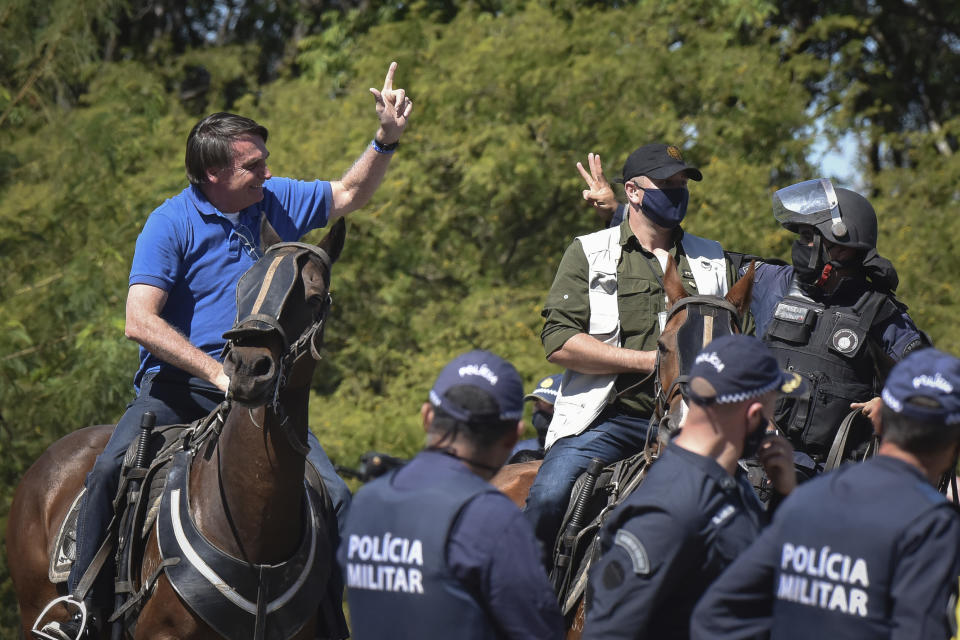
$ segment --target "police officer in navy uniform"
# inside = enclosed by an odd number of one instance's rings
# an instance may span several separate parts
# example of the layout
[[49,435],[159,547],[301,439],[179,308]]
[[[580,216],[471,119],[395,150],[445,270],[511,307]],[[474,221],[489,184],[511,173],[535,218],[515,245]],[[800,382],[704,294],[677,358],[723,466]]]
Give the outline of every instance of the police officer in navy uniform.
[[346,578],[353,637],[359,640],[442,638],[562,638],[563,619],[539,559],[539,550],[530,525],[514,504],[487,482],[505,462],[522,431],[523,389],[519,375],[511,364],[488,351],[472,351],[456,358],[442,370],[421,412],[427,436],[426,448],[404,467],[364,486],[357,494],[347,520],[338,556]]
[[[929,342],[909,317],[906,307],[893,296],[899,280],[892,263],[877,254],[878,225],[875,210],[864,197],[847,189],[835,188],[828,179],[805,181],[777,191],[773,197],[774,216],[785,228],[799,234],[792,248],[792,265],[758,264],[756,272],[751,309],[756,323],[756,334],[767,343],[783,367],[807,377],[809,393],[805,398],[784,400],[778,405],[775,419],[797,448],[821,463],[827,457],[841,421],[853,409],[859,408],[869,417],[878,410],[881,385],[893,364]],[[860,453],[873,433],[868,421],[862,421],[850,437],[848,451]]]
[[688,634],[690,615],[699,596],[730,562],[757,537],[767,517],[738,462],[739,458],[757,454],[777,492],[785,496],[796,484],[790,442],[766,431],[778,394],[803,392],[802,378],[782,371],[761,341],[751,336],[733,335],[712,340],[696,357],[686,391],[689,413],[679,435],[673,439],[635,492],[615,508],[601,530],[601,557],[589,573],[586,619],[583,639],[646,638],[685,638]]
[[944,473],[955,468],[960,447],[960,359],[931,348],[912,353],[893,369],[882,392],[881,418],[877,426],[883,438],[878,456],[858,465],[847,465],[805,484],[780,505],[771,525],[705,594],[694,615],[691,637],[700,639],[772,637],[777,638],[900,638],[941,640],[949,637],[953,612],[948,604],[957,590],[960,573],[960,514],[934,487]]
[[542,454],[548,429],[553,416],[555,402],[560,386],[561,374],[552,374],[544,377],[538,381],[535,388],[524,397],[524,401],[529,401],[533,403],[532,424],[537,433],[537,437],[519,441],[514,447],[513,456],[522,451],[533,451]]

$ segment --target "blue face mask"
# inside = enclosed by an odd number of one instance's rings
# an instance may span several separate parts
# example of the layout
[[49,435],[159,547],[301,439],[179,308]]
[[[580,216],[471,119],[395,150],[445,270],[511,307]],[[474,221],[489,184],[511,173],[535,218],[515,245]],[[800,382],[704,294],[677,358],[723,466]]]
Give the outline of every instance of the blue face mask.
[[634,182],[635,186],[645,192],[641,205],[641,211],[654,223],[661,227],[672,229],[678,226],[685,217],[689,200],[689,191],[686,187],[662,189],[645,188]]

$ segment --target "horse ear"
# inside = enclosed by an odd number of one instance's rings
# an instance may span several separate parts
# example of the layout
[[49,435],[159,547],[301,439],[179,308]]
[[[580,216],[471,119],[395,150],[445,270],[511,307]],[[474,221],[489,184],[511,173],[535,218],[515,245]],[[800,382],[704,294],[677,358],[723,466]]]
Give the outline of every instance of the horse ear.
[[664,289],[668,302],[668,306],[672,306],[679,300],[689,295],[683,286],[676,264],[672,256],[668,255],[665,269],[664,270]]
[[282,239],[270,223],[265,214],[261,213],[260,230],[260,237],[261,251],[265,252],[269,247],[282,241]]
[[336,262],[340,255],[344,244],[346,224],[344,218],[340,217],[330,230],[318,244],[329,256],[332,262]]
[[729,291],[724,298],[739,310],[741,317],[745,316],[752,300],[752,290],[754,282],[756,260],[752,260],[746,272]]

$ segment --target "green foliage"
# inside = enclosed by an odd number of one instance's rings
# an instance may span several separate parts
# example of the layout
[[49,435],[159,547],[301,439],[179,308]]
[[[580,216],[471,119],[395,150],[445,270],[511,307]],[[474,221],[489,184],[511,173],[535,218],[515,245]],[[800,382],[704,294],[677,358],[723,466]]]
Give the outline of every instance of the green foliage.
[[960,90],[954,71],[960,61],[960,49],[957,44],[960,33],[960,5],[932,0],[897,2],[887,0],[865,3],[858,0],[830,0],[813,3],[802,0],[780,0],[780,11],[773,15],[772,24],[783,25],[792,36],[790,52],[806,52],[829,64],[831,70],[811,85],[811,97],[819,112],[828,114],[832,131],[837,134],[853,129],[863,134],[864,168],[872,172],[905,165],[909,161],[900,145],[891,142],[886,136],[897,133],[929,133],[925,143],[935,147],[942,156],[958,151],[958,139],[943,130],[945,122],[956,116]]
[[[413,118],[383,184],[371,204],[351,216],[344,255],[335,270],[333,316],[315,383],[310,422],[335,462],[351,465],[369,448],[409,457],[423,442],[418,410],[441,366],[469,348],[489,348],[515,362],[528,386],[552,370],[539,345],[540,307],[564,248],[575,235],[596,229],[596,219],[582,201],[575,163],[591,151],[602,153],[608,177],[615,177],[628,153],[642,142],[661,140],[678,144],[706,178],[691,185],[692,201],[685,228],[741,251],[785,258],[791,238],[770,219],[771,191],[810,176],[811,113],[835,113],[834,132],[853,131],[898,162],[877,165],[867,176],[881,224],[880,249],[900,270],[902,299],[940,347],[960,352],[951,328],[957,313],[957,195],[960,161],[942,149],[959,138],[955,95],[943,89],[936,125],[892,126],[878,115],[892,110],[905,123],[914,104],[873,89],[874,75],[852,74],[858,64],[877,70],[864,42],[880,17],[859,15],[843,2],[811,14],[813,4],[758,0],[605,2],[601,1],[375,2],[320,2],[233,3],[236,21],[224,23],[212,0],[139,0],[120,7],[111,0],[64,3],[69,19],[55,19],[25,1],[0,6],[0,113],[10,113],[0,130],[0,454],[4,459],[0,514],[5,514],[16,480],[46,445],[79,426],[115,420],[130,397],[137,347],[123,339],[126,279],[136,237],[150,211],[185,185],[182,157],[186,133],[201,114],[227,108],[255,118],[270,128],[271,170],[277,175],[337,178],[369,143],[376,127],[370,87],[380,87],[389,61],[398,60],[397,84],[415,101]],[[13,629],[15,615],[5,565],[0,565],[0,628]],[[144,7],[171,12],[170,23],[131,20]],[[15,105],[15,98],[36,70],[37,78]],[[186,8],[200,18],[185,25]]]

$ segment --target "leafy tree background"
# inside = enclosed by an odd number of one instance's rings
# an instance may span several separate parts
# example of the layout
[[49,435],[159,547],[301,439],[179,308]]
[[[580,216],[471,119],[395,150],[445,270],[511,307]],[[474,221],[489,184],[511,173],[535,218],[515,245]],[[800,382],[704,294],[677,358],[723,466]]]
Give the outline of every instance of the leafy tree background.
[[[435,374],[452,356],[470,348],[489,348],[512,360],[529,384],[552,370],[539,345],[540,307],[566,243],[599,224],[580,198],[581,182],[574,165],[590,151],[601,152],[609,176],[615,176],[629,151],[648,140],[674,141],[706,176],[694,185],[686,228],[738,250],[786,259],[791,238],[771,219],[769,197],[775,189],[816,174],[808,159],[818,118],[833,141],[852,133],[860,143],[862,186],[881,218],[880,252],[894,262],[901,276],[900,297],[940,348],[960,353],[960,337],[953,328],[957,304],[958,88],[960,8],[935,2],[709,0],[412,2],[289,0],[54,0],[50,3],[10,0],[0,7],[0,455],[0,525],[20,475],[49,443],[74,428],[117,419],[130,397],[137,347],[123,339],[126,280],[136,236],[151,209],[184,187],[183,150],[188,129],[207,112],[232,109],[270,127],[271,170],[279,176],[336,178],[369,142],[376,124],[369,86],[379,87],[390,60],[399,61],[398,82],[416,102],[413,118],[385,181],[370,205],[350,217],[347,250],[334,271],[334,313],[311,407],[311,425],[336,463],[351,465],[369,448],[411,456],[423,442],[417,414]],[[4,558],[0,565],[0,635],[13,635],[17,618]]]

